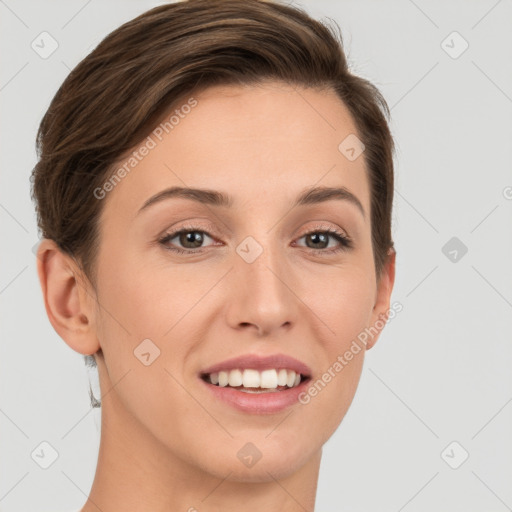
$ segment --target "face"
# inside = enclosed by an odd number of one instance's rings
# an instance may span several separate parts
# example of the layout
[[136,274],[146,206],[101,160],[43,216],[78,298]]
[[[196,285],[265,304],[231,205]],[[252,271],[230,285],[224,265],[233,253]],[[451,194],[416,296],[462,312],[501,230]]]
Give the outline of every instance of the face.
[[[99,361],[103,392],[115,385],[112,395],[117,413],[146,433],[167,453],[222,479],[229,471],[232,479],[243,481],[268,480],[268,472],[280,479],[292,473],[314,456],[339,425],[356,393],[365,351],[359,348],[339,371],[340,360],[365,328],[370,327],[389,306],[390,288],[380,289],[376,277],[371,243],[370,190],[363,156],[351,161],[337,148],[348,135],[358,133],[348,111],[333,92],[291,87],[285,84],[270,82],[258,87],[215,86],[193,96],[197,103],[181,110],[171,129],[153,131],[135,166],[100,200],[105,201],[101,219],[101,248],[98,257],[98,309],[93,323],[104,357]],[[292,389],[272,393],[294,393],[292,402],[215,386],[201,378],[204,371],[237,356],[270,356],[287,355],[304,364],[308,380],[301,385],[301,403]],[[218,204],[205,197],[196,202],[192,196],[171,195],[142,208],[150,198],[174,186],[221,192],[232,204]],[[330,199],[294,203],[313,187],[341,188],[350,193],[332,195]],[[241,463],[239,451],[248,442],[262,455],[253,468]],[[292,361],[275,361],[269,367],[293,368]],[[321,379],[316,392],[307,392]],[[251,370],[250,361],[238,367]],[[105,401],[103,407],[115,408]]]

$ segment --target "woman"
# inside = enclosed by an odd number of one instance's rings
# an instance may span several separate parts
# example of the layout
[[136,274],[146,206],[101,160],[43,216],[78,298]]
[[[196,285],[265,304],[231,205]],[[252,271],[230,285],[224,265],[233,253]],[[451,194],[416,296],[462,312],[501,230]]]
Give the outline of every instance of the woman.
[[339,35],[296,8],[257,0],[191,0],[156,7],[113,31],[67,77],[43,118],[38,135],[39,160],[33,172],[33,194],[43,239],[38,250],[38,271],[48,317],[55,330],[72,349],[95,360],[100,375],[102,422],[98,464],[90,495],[81,511],[239,510],[313,511],[323,445],[339,426],[356,392],[366,349],[373,347],[389,315],[395,263],[391,226],[393,194],[393,142],[386,119],[387,104],[375,86],[349,72]]

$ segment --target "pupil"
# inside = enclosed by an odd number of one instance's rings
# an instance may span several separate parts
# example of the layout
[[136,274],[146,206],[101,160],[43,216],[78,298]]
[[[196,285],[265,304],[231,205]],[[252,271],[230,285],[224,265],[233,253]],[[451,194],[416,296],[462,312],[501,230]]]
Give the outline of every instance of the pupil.
[[182,234],[182,238],[180,241],[185,247],[187,243],[192,243],[196,242],[198,243],[191,248],[196,248],[200,246],[202,242],[202,235],[198,232],[190,232]]
[[311,234],[311,238],[316,242],[320,239],[319,241],[325,243],[327,242],[327,237],[325,234],[321,233],[317,233],[312,235]]

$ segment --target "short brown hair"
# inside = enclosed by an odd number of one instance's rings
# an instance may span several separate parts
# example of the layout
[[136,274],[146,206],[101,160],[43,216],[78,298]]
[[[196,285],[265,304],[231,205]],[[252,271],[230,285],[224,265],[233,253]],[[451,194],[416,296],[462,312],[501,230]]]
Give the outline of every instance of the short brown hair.
[[58,90],[41,122],[37,136],[38,161],[32,172],[32,197],[36,203],[38,226],[43,237],[54,240],[62,251],[73,257],[92,284],[96,288],[96,261],[99,245],[99,220],[104,201],[99,201],[92,192],[105,182],[115,162],[144,138],[162,115],[186,94],[215,85],[250,85],[273,79],[300,86],[333,89],[349,110],[365,148],[364,155],[370,185],[372,241],[376,273],[379,278],[389,250],[393,245],[391,230],[391,216],[393,197],[393,161],[394,143],[388,126],[389,108],[379,90],[368,81],[351,73],[348,68],[339,27],[334,28],[313,19],[302,9],[264,0],[189,0],[159,6],[144,13],[113,31],[85,58],[74,68]]

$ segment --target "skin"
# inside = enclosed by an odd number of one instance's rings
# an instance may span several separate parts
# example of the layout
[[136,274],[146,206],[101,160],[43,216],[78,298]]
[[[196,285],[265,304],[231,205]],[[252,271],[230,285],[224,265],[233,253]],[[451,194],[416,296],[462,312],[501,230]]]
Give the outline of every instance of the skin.
[[[371,243],[370,192],[363,156],[351,162],[337,149],[342,139],[357,131],[348,111],[332,90],[296,88],[275,81],[258,86],[216,86],[194,95],[199,104],[103,199],[97,291],[92,289],[71,258],[59,251],[52,240],[43,240],[39,248],[38,271],[48,316],[55,330],[73,350],[82,354],[96,354],[102,393],[102,432],[96,476],[84,512],[137,511],[239,511],[241,502],[245,511],[313,511],[323,445],[336,430],[353,400],[366,352],[362,349],[306,406],[298,403],[276,414],[247,414],[211,398],[197,374],[207,366],[244,353],[267,354],[286,353],[308,364],[316,381],[348,348],[356,337],[389,311],[395,271],[395,252],[391,252],[380,281],[376,279]],[[187,199],[169,199],[136,214],[151,195],[174,185],[220,190],[234,197],[235,205],[229,208],[202,205]],[[366,213],[365,218],[351,202],[335,200],[291,209],[291,203],[303,189],[314,186],[344,186],[360,199]],[[189,223],[206,232],[200,254],[191,256],[172,253],[156,241],[166,233],[179,229]],[[326,228],[340,229],[351,237],[355,247],[325,256],[319,254],[340,245],[331,237],[327,247],[305,235],[315,231],[316,220]],[[249,235],[263,247],[263,253],[250,265],[234,250]],[[147,337],[160,349],[160,355],[149,367],[142,364],[133,351]],[[240,462],[236,453],[249,441],[263,454],[251,469]],[[166,245],[192,249],[177,237]],[[368,341],[367,350],[377,342],[378,334]]]

